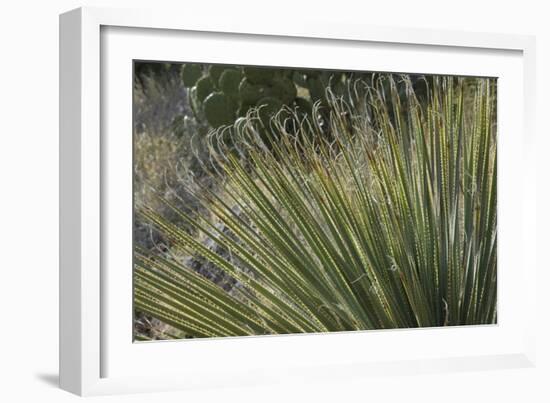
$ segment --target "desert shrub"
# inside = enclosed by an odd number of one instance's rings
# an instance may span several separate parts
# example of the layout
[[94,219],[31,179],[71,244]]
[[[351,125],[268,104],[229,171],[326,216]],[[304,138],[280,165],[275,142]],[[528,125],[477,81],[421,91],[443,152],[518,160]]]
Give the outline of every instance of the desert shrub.
[[[163,252],[135,247],[135,307],[171,327],[170,337],[231,336],[496,323],[496,95],[496,83],[489,79],[434,77],[427,80],[421,102],[408,76],[387,75],[383,79],[356,83],[348,100],[327,91],[327,105],[330,115],[329,128],[319,127],[315,111],[307,117],[285,107],[266,124],[259,111],[252,109],[243,118],[210,134],[208,145],[214,169],[206,170],[216,187],[186,187],[206,214],[189,214],[161,195],[155,196],[186,225],[201,236],[196,236],[146,202],[136,205],[137,214],[170,241]],[[233,287],[224,288],[189,267],[185,255],[206,261],[234,279]],[[223,141],[225,133],[231,133],[232,142]]]

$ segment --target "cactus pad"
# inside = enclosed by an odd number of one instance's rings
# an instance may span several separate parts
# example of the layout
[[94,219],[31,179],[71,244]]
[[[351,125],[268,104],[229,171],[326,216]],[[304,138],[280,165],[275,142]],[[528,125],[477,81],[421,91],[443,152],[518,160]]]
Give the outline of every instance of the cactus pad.
[[241,82],[239,86],[239,94],[241,99],[243,103],[248,104],[255,104],[259,100],[269,95],[269,89],[265,86],[261,85],[253,84],[245,77]]
[[219,81],[219,86],[222,91],[227,95],[231,96],[233,98],[237,98],[239,95],[239,86],[242,79],[242,74],[239,70],[233,69],[226,69],[221,75]]
[[189,88],[195,85],[197,81],[198,81],[202,74],[202,67],[198,64],[185,64],[181,71],[181,79],[182,77],[184,87]]
[[212,127],[217,128],[224,125],[229,125],[233,123],[235,119],[236,108],[234,103],[224,94],[220,92],[215,92],[207,96],[204,102],[204,110],[207,121]]
[[269,84],[273,78],[275,74],[275,70],[271,68],[251,67],[244,67],[243,70],[245,76],[251,84]]
[[197,99],[201,102],[203,102],[207,96],[211,94],[215,90],[211,79],[209,75],[205,76],[204,76],[197,81],[196,86],[196,91]]
[[221,75],[226,71],[229,70],[237,70],[235,69],[237,68],[224,65],[211,65],[208,71],[212,81],[216,88],[219,88]]

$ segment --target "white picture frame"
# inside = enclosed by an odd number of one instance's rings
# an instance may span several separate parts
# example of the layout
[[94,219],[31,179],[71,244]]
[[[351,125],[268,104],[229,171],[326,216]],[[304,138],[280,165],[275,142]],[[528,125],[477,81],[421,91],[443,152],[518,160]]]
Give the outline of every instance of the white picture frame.
[[[282,25],[275,22],[248,20],[242,18],[220,19],[198,15],[183,22],[177,14],[165,11],[81,8],[61,15],[60,20],[60,384],[62,388],[80,395],[127,393],[232,385],[240,386],[268,382],[289,382],[294,378],[327,380],[378,373],[403,374],[423,372],[529,367],[535,363],[534,322],[530,317],[534,311],[536,267],[534,233],[535,174],[534,143],[535,41],[529,36],[375,27],[311,21]],[[499,252],[515,242],[521,245],[511,258],[518,269],[505,276],[499,287],[499,304],[507,304],[513,287],[522,304],[510,310],[510,317],[495,327],[388,331],[347,334],[284,336],[239,339],[199,341],[187,344],[162,342],[146,347],[136,347],[120,327],[127,321],[128,277],[111,275],[105,227],[111,240],[120,230],[129,232],[111,200],[128,200],[113,193],[125,188],[122,182],[116,182],[110,155],[116,150],[122,155],[119,165],[131,167],[125,151],[128,141],[113,142],[110,134],[116,126],[125,132],[128,125],[126,113],[132,107],[127,102],[128,76],[117,76],[117,66],[131,59],[175,60],[168,49],[191,32],[195,39],[214,35],[211,42],[251,39],[245,46],[270,44],[273,49],[290,44],[303,48],[318,43],[335,51],[389,51],[417,53],[437,64],[433,51],[448,54],[446,73],[490,75],[492,71],[503,72],[504,96],[517,93],[518,99],[499,98],[499,113],[510,103],[522,103],[522,116],[504,121],[503,132],[513,129],[522,133],[499,149],[499,159],[506,159],[507,150],[522,153],[522,167],[514,173],[499,166],[499,187],[503,176],[521,186],[522,192],[514,194],[499,206],[499,223],[510,221],[507,232],[499,235]],[[167,371],[157,374],[132,372],[132,359],[149,360],[153,354]],[[338,344],[345,344],[354,359],[343,360],[336,353],[317,358],[314,349],[323,348],[331,352]],[[241,61],[221,52],[212,56],[202,55],[197,49],[195,61],[236,63]],[[170,357],[182,351],[197,364],[192,374]],[[352,352],[367,339],[377,343],[378,356],[371,350],[369,358]],[[400,345],[404,342],[416,343],[418,351],[408,356],[397,347],[391,356],[383,346]],[[229,351],[241,351],[241,365],[223,366],[220,357],[234,358]],[[197,367],[201,353],[207,365],[219,361],[216,371],[206,380],[207,366]],[[403,71],[427,68],[412,58],[406,63],[401,59]],[[271,64],[269,57],[258,50],[251,62]],[[127,296],[120,304],[109,297],[114,290]],[[302,354],[280,358],[280,352],[290,348]],[[468,55],[486,61],[477,67],[468,62]],[[445,348],[454,340],[463,340],[462,348]],[[130,37],[143,34],[138,51]],[[475,350],[470,342],[472,337],[485,339]],[[295,63],[308,67],[308,61],[296,54]],[[260,368],[253,357],[264,356],[266,364]],[[116,122],[109,119],[115,109],[120,117]],[[332,64],[320,67],[350,67],[345,60],[343,65]],[[399,54],[385,56],[399,64]],[[380,63],[371,69],[383,69],[386,64]],[[231,49],[239,49],[235,41]]]

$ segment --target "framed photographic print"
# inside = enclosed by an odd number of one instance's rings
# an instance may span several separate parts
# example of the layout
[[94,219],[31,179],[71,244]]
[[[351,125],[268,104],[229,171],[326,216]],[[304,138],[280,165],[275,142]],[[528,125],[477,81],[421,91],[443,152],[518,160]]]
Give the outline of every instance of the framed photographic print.
[[284,27],[241,19],[217,20],[200,16],[183,24],[172,13],[84,8],[60,16],[61,144],[60,384],[64,389],[84,395],[254,384],[294,378],[326,379],[383,372],[406,373],[533,366],[534,247],[527,234],[533,233],[534,161],[529,158],[533,146],[534,42],[531,37],[316,23],[312,21]]

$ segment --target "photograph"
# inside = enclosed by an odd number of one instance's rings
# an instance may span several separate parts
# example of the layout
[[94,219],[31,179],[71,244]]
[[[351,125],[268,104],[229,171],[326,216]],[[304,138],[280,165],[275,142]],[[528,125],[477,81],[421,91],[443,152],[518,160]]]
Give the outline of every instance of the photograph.
[[447,8],[435,0],[365,2],[280,0],[264,4],[247,1],[25,0],[2,2],[2,148],[2,319],[2,402],[77,403],[89,398],[92,403],[352,403],[367,399],[383,402],[429,403],[509,402],[550,403],[550,291],[550,265],[543,254],[550,243],[550,136],[550,95],[550,22],[545,2],[460,1]]
[[399,72],[351,71],[299,67],[231,65],[134,59],[133,64],[133,342],[167,340],[465,326],[497,325],[497,78]]

